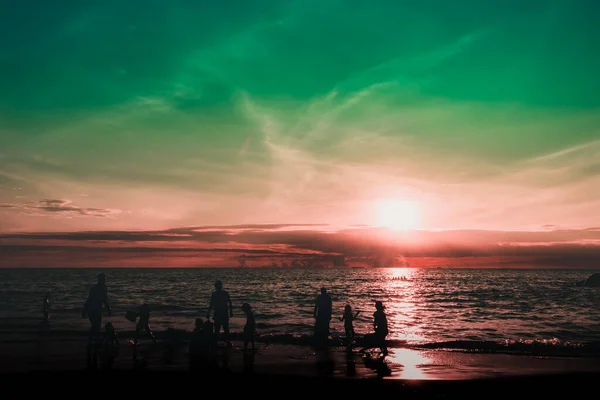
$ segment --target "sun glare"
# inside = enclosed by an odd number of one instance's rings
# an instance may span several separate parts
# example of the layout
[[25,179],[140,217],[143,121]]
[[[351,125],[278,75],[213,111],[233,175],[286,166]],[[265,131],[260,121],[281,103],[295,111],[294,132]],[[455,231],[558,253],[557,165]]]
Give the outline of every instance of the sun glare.
[[377,225],[395,230],[410,230],[417,229],[420,221],[419,208],[415,202],[406,200],[401,200],[388,199],[379,201],[376,205],[377,219]]

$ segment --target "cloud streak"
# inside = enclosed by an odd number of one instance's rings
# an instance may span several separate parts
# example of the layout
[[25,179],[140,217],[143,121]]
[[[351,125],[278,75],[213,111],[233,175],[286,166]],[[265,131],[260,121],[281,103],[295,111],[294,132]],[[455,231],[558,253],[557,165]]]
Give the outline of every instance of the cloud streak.
[[[594,267],[600,259],[600,230],[541,230],[536,232],[468,231],[419,231],[400,233],[379,228],[361,227],[336,231],[326,227],[263,225],[245,225],[241,226],[175,228],[162,231],[144,231],[17,233],[0,235],[3,260],[2,266],[61,266],[65,254],[72,254],[69,264],[82,267],[99,265],[88,260],[104,259],[102,265],[119,265],[123,258],[137,257],[149,266],[168,266],[159,264],[167,259],[169,265],[225,267],[241,266],[322,267],[368,266],[372,267],[411,266],[495,266],[516,264],[520,266],[558,266],[576,268]],[[33,264],[24,265],[24,259]]]
[[80,216],[99,217],[111,217],[120,214],[122,210],[114,209],[108,209],[88,207],[80,207],[73,205],[72,201],[64,199],[45,199],[38,202],[18,203],[8,203],[0,204],[0,208],[14,209],[26,215],[37,216],[52,216],[57,214],[68,218]]

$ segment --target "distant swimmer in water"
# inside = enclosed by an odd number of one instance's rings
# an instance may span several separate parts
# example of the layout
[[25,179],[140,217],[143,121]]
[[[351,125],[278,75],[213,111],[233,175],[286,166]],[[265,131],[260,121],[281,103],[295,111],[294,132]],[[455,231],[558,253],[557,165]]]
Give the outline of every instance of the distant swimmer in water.
[[45,322],[46,320],[47,322],[50,318],[49,312],[51,308],[50,295],[50,293],[47,293],[44,298],[43,301],[42,310]]
[[228,292],[222,289],[222,282],[218,279],[215,283],[215,289],[211,296],[209,308],[207,314],[207,318],[210,319],[210,313],[214,308],[214,313],[213,317],[214,321],[215,336],[215,340],[218,341],[221,327],[223,327],[224,337],[225,342],[229,345],[230,344],[229,337],[229,318],[233,316],[233,306]]
[[[91,327],[88,338],[88,346],[87,357],[88,365],[90,365],[92,361],[92,349],[100,340],[101,331],[102,313],[103,307],[105,304],[109,315],[111,315],[111,309],[108,302],[106,279],[105,274],[99,274],[97,277],[97,282],[90,290],[86,301],[83,308],[82,315],[83,319],[87,315],[91,323]],[[94,361],[95,363],[97,349],[94,349]]]

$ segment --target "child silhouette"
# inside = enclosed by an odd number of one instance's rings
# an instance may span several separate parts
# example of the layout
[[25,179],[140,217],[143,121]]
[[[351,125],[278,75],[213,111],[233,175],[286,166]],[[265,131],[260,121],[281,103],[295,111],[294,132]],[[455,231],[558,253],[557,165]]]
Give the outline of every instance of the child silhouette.
[[355,333],[353,323],[354,321],[360,313],[358,310],[354,315],[350,305],[346,305],[343,316],[339,320],[344,322],[344,325],[346,337],[350,345],[354,341]]
[[246,324],[244,328],[243,334],[244,340],[244,350],[247,350],[249,341],[252,346],[253,352],[255,348],[255,338],[254,340],[256,329],[255,318],[251,307],[248,303],[244,303],[242,307],[243,311],[246,315]]

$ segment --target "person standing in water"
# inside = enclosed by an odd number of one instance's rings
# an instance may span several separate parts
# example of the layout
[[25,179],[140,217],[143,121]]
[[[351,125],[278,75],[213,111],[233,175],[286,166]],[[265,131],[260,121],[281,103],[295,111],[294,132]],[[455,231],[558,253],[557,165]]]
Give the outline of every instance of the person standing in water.
[[329,336],[329,326],[332,315],[332,301],[331,297],[327,294],[327,290],[323,287],[320,291],[322,292],[318,295],[316,300],[313,314],[315,319],[315,338],[322,340],[326,340]]
[[344,322],[345,333],[348,341],[349,345],[354,341],[355,333],[353,323],[354,321],[360,313],[358,310],[354,315],[350,305],[346,305],[345,308],[344,313],[340,321]]
[[49,311],[51,307],[50,297],[50,293],[47,293],[44,298],[43,300],[42,313],[43,311],[44,321],[48,321],[50,317],[49,312]]
[[225,343],[230,344],[229,337],[229,318],[233,316],[233,309],[231,300],[228,292],[222,289],[222,282],[218,279],[215,283],[215,290],[211,296],[209,308],[207,314],[207,319],[210,319],[210,313],[214,308],[214,316],[213,314],[215,333],[215,341],[218,341],[221,327],[223,327]]
[[154,334],[149,325],[150,311],[148,306],[145,302],[140,309],[139,316],[139,320],[136,326],[136,330],[135,339],[134,343],[137,344],[139,342],[139,338],[140,334],[144,331],[149,335],[153,342],[153,344],[156,344],[156,340]]
[[[92,348],[95,341],[96,345],[100,340],[101,336],[102,309],[105,304],[109,315],[111,315],[111,309],[108,302],[106,279],[106,275],[102,273],[97,276],[98,282],[90,289],[88,297],[84,305],[82,313],[83,319],[87,315],[91,323],[91,327],[88,338],[88,347],[87,356],[88,364],[91,364]],[[94,351],[94,356],[97,354]]]
[[387,317],[384,311],[384,307],[381,301],[377,301],[375,305],[376,307],[376,311],[373,315],[374,319],[375,338],[384,356],[388,354],[386,343],[386,338],[389,332],[388,327]]

